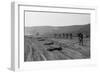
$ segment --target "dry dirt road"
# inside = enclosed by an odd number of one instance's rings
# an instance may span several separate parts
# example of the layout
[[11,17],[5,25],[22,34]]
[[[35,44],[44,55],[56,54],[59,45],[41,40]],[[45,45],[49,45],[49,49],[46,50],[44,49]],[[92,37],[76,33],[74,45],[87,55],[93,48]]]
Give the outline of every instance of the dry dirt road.
[[[77,43],[74,43],[78,41],[76,41],[73,39],[74,40],[64,39],[57,39],[51,38],[53,39],[49,38],[50,39],[46,38],[37,38],[29,37],[25,36],[24,49],[24,61],[28,62],[29,61],[42,61],[57,60],[61,60],[76,59],[85,59],[90,58],[90,48],[88,44],[88,46],[84,45],[86,46],[81,46]],[[60,47],[60,51],[59,49]]]

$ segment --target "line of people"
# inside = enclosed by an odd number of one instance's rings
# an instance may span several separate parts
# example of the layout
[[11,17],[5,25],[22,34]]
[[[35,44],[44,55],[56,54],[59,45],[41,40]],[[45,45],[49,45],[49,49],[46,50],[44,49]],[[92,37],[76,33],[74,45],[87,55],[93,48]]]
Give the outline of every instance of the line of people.
[[54,34],[54,37],[57,38],[61,38],[72,39],[73,35],[72,37],[72,33],[63,33],[61,34]]
[[[64,33],[60,34],[54,34],[54,37],[57,38],[64,38],[69,39],[73,39],[73,37],[74,37],[72,33]],[[82,45],[83,47],[83,42],[84,36],[83,38],[83,33],[77,33],[78,41],[79,41],[79,45]]]

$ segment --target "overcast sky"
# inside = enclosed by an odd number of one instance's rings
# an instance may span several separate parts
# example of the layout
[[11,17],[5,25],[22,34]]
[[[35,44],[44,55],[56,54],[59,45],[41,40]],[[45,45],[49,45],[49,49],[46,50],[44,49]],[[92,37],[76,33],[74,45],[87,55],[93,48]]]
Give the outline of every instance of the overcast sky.
[[32,26],[63,26],[78,25],[86,24],[90,23],[90,14],[80,14],[66,13],[56,13],[42,12],[25,12],[25,26],[29,26],[27,27]]

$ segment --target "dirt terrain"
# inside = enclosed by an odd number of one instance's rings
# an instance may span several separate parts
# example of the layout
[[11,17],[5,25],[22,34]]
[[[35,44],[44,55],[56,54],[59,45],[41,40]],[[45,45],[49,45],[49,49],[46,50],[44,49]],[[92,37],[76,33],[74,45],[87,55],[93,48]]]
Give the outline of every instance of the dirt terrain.
[[56,60],[63,60],[78,59],[85,59],[90,58],[90,42],[89,38],[84,38],[83,45],[79,45],[78,37],[76,37],[72,39],[67,39],[63,38],[65,39],[52,38],[36,37],[37,38],[30,36],[24,36],[24,42],[25,40],[24,45],[24,61],[41,61]]

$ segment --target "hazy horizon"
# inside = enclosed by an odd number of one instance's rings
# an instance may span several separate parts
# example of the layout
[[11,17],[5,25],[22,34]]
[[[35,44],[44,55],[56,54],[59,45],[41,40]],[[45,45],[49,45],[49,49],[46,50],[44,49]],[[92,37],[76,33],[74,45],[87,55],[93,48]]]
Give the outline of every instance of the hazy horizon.
[[[50,25],[46,26],[48,25],[45,25],[41,26],[24,26],[27,27],[56,27],[54,28],[59,27],[68,27],[66,26],[54,26]],[[86,25],[90,25],[90,23],[86,24],[82,24],[78,25],[67,25],[70,26],[77,26],[84,25],[82,26]]]

